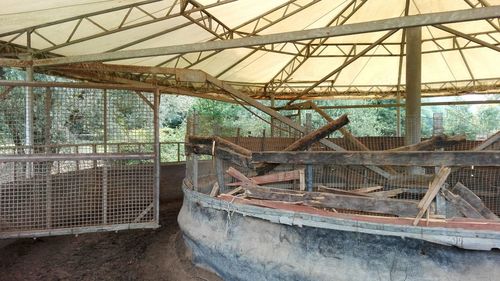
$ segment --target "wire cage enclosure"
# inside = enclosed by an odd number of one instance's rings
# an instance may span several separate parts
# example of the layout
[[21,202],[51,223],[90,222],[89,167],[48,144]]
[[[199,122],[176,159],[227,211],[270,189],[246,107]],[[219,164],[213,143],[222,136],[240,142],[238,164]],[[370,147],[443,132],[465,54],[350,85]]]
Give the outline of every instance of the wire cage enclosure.
[[2,86],[2,101],[0,105],[0,238],[27,237],[140,228],[153,228],[158,226],[159,158],[156,116],[158,104],[154,94],[117,89],[95,89],[70,87]]

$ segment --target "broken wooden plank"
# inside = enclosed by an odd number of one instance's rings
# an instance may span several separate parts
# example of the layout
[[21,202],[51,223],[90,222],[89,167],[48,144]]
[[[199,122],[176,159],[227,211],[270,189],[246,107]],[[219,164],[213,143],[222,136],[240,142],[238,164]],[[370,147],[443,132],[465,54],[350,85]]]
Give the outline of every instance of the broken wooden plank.
[[460,196],[453,193],[447,189],[443,189],[442,192],[443,196],[447,199],[447,201],[455,206],[465,217],[469,218],[473,218],[480,219],[484,218],[478,211]]
[[451,172],[451,168],[447,167],[441,167],[434,179],[430,184],[429,189],[422,199],[418,205],[419,211],[413,222],[413,225],[417,225],[419,221],[422,217],[429,207],[431,203],[443,185]]
[[372,197],[379,198],[389,198],[394,197],[406,192],[408,190],[405,188],[398,188],[394,189],[385,191],[381,191],[369,193],[367,195]]
[[253,163],[260,162],[282,164],[317,164],[340,165],[378,165],[411,166],[500,166],[500,151],[419,151],[405,151],[401,152],[397,151],[372,151],[368,152],[364,151],[348,152],[324,151],[285,151],[283,152],[252,152],[252,159]]
[[323,208],[328,208],[352,210],[396,215],[399,216],[415,216],[418,212],[417,203],[409,200],[387,199],[382,199],[367,197],[318,192],[290,192],[287,190],[276,191],[268,188],[252,186],[246,186],[245,196],[253,198],[289,202],[301,202],[305,205]]
[[226,173],[235,178],[239,180],[244,184],[242,185],[257,185],[257,184],[254,180],[250,179],[242,173],[234,168],[230,166],[226,172]]
[[305,185],[305,169],[299,169],[299,189],[302,191],[304,191],[306,186]]
[[461,197],[479,212],[484,218],[498,220],[498,219],[497,215],[487,208],[479,197],[472,191],[460,182],[457,182],[454,187],[449,190]]
[[[307,134],[293,143],[286,147],[283,151],[295,151],[308,149],[312,145],[348,123],[349,122],[346,113],[337,119],[314,131]],[[260,175],[267,173],[271,171],[279,165],[272,163],[270,164],[263,164],[261,167],[257,167],[257,173]]]
[[209,146],[213,146],[214,142],[216,147],[222,146],[239,154],[250,157],[252,152],[249,150],[239,145],[227,140],[217,136],[210,137],[190,136],[189,136],[188,140],[189,144],[200,144]]
[[368,193],[376,191],[385,188],[382,186],[372,186],[368,187],[365,187],[352,190],[351,190],[352,192],[363,193]]
[[445,135],[438,135],[432,137],[428,139],[415,144],[399,147],[392,149],[387,150],[390,151],[426,151],[424,150],[430,151],[441,148],[452,146],[466,141],[465,136],[454,136],[450,137]]
[[[227,202],[238,204],[244,204],[293,212],[305,213],[329,217],[334,217],[344,219],[381,224],[412,225],[413,218],[394,217],[365,215],[343,213],[333,212],[329,210],[325,210],[298,204],[291,204],[284,202],[253,199],[245,199],[232,196],[228,196],[220,195],[219,198]],[[429,227],[435,227],[453,229],[464,229],[476,231],[482,230],[489,231],[500,231],[500,223],[483,220],[475,220],[464,218],[442,219],[437,220],[432,218],[432,217],[426,222]]]
[[[260,176],[250,177],[249,179],[253,180],[255,183],[260,185],[263,184],[282,182],[294,180],[299,180],[300,176],[301,170],[294,170],[292,171],[288,171],[269,174]],[[235,183],[230,183],[226,185],[228,186],[238,186],[244,184],[241,182],[233,182]]]
[[[361,151],[370,151],[370,149],[361,142],[345,128],[343,127],[339,129],[339,130],[346,140],[348,141]],[[320,108],[313,102],[309,100],[309,106],[322,116],[322,117],[329,122],[333,121],[333,118]],[[387,178],[388,174],[384,171],[378,167],[374,166],[370,166],[366,167],[372,170],[377,173],[378,173]],[[385,166],[384,169],[388,171],[392,174],[398,174],[393,168],[389,166]]]
[[[227,148],[221,147],[216,147],[214,153],[217,159],[224,160],[228,161],[238,166],[253,168],[253,164],[251,162],[251,158],[247,156],[237,153]],[[198,144],[188,144],[188,142],[185,146],[187,155],[193,153],[199,155],[212,155],[212,145]]]
[[218,195],[220,188],[218,182],[215,182],[211,191],[210,196],[212,197],[216,197]]
[[238,187],[228,192],[227,192],[223,194],[230,195],[234,195],[240,193],[244,191],[243,187],[239,186],[241,187]]
[[500,140],[500,130],[493,135],[488,138],[479,145],[472,150],[474,151],[478,151],[485,150],[494,144],[499,140]]
[[328,187],[323,185],[319,185],[318,187],[318,191],[322,192],[326,192],[331,193],[348,195],[355,196],[360,196],[366,197],[370,196],[365,193],[350,191],[336,188]]

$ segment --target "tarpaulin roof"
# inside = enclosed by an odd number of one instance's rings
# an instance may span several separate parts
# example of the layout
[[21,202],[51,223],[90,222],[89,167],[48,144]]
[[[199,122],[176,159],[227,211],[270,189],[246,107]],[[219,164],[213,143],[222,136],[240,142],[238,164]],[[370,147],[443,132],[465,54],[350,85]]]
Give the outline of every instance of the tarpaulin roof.
[[[233,1],[215,0],[181,1],[174,0],[152,1],[123,0],[117,1],[89,0],[64,1],[60,0],[3,0],[0,15],[0,40],[18,46],[27,47],[27,34],[31,33],[31,47],[35,52],[35,57],[54,56],[73,56],[225,40],[365,22],[415,15],[469,9],[499,5],[500,0],[409,0],[247,0]],[[312,86],[311,96],[357,95],[383,97],[405,89],[405,44],[404,29],[399,29],[388,36],[388,31],[383,31],[243,47],[115,60],[108,63],[120,64],[200,69],[220,79],[247,90],[267,94],[290,96]],[[496,91],[499,85],[500,74],[499,31],[499,17],[472,21],[422,26],[422,91],[438,94],[453,94],[471,91]]]

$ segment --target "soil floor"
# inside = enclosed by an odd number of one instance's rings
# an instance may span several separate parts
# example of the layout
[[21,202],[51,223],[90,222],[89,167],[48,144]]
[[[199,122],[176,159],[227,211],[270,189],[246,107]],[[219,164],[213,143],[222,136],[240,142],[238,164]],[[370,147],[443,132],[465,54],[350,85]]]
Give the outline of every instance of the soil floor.
[[215,281],[222,280],[212,273],[193,265],[190,260],[189,253],[186,249],[177,222],[177,215],[183,202],[172,202],[161,205],[160,218],[161,228],[153,230],[134,230],[106,233],[83,234],[78,236],[62,236],[33,239],[20,239],[0,249],[0,280],[10,281],[21,280],[174,280],[198,280]]

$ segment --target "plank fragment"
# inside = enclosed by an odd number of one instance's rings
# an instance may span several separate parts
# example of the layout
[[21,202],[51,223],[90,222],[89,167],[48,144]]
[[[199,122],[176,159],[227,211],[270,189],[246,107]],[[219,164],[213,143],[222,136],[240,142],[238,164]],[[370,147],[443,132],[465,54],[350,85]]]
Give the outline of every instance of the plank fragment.
[[[256,184],[265,184],[281,182],[289,181],[294,180],[300,180],[300,174],[302,170],[292,170],[294,171],[289,171],[281,172],[270,174],[260,176],[250,177],[249,179],[253,180]],[[237,186],[242,185],[242,182],[233,182],[235,183],[230,183],[226,185],[228,186]]]
[[333,193],[338,194],[350,195],[355,196],[359,196],[368,197],[369,195],[365,193],[352,191],[345,190],[331,187],[327,187],[323,185],[319,185],[318,187],[318,191],[323,192]]
[[470,218],[482,219],[484,218],[477,210],[461,197],[460,196],[453,193],[447,189],[443,189],[442,192],[443,196],[461,212],[465,217]]
[[220,188],[218,182],[215,182],[211,191],[210,196],[212,197],[216,197],[218,195]]
[[245,195],[250,198],[289,202],[300,202],[305,205],[321,208],[329,208],[360,211],[371,212],[383,214],[388,214],[405,217],[410,217],[415,216],[418,212],[417,203],[409,200],[387,199],[383,199],[360,196],[356,196],[330,193],[318,192],[308,192],[292,191],[281,189],[281,190],[255,186],[245,186]]
[[490,210],[486,207],[482,201],[477,195],[464,185],[460,182],[457,182],[454,187],[449,190],[459,196],[468,203],[474,208],[485,218],[489,219],[498,220],[498,217]]
[[372,186],[370,187],[365,187],[352,190],[351,190],[352,192],[363,193],[368,193],[380,190],[381,189],[383,189],[383,186]]
[[[314,131],[307,134],[286,147],[283,151],[295,151],[306,150],[315,143],[319,141],[327,136],[333,132],[341,128],[345,125],[349,123],[349,118],[348,120],[346,113],[337,119],[332,121],[320,128]],[[271,171],[279,165],[275,163],[265,163],[258,167],[257,168],[257,173],[260,175],[267,173]]]
[[429,207],[435,197],[445,182],[451,172],[451,168],[447,167],[441,167],[433,180],[430,184],[429,189],[421,200],[418,205],[419,211],[413,222],[413,225],[417,225],[420,220]]

